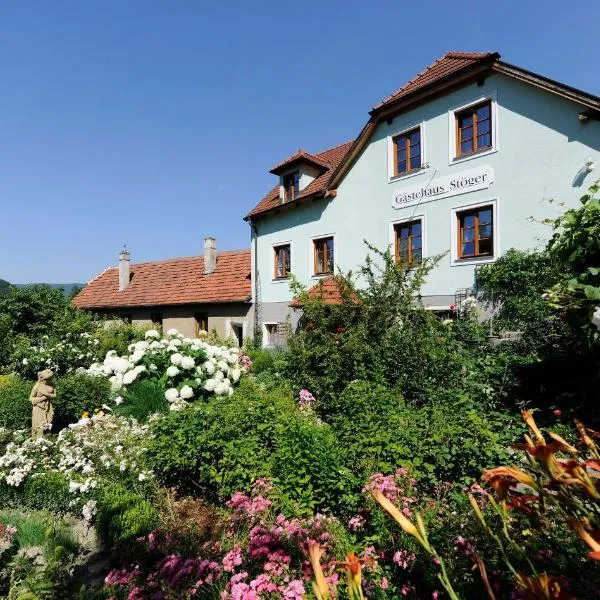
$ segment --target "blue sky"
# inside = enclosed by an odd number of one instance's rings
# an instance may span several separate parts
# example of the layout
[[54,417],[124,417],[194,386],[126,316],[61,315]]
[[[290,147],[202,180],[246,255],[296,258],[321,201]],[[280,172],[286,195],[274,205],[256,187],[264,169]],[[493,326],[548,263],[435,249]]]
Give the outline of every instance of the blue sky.
[[353,138],[363,127],[371,107],[447,50],[498,50],[504,60],[600,95],[598,32],[600,3],[536,2],[428,2],[327,0],[299,2],[270,1],[130,0],[18,1],[0,6],[0,278],[15,282],[84,282],[116,261],[118,250],[126,241],[135,262],[199,254],[206,234],[216,236],[219,249],[243,248],[249,244],[249,226],[241,219],[275,182],[268,169],[299,147],[315,152]]

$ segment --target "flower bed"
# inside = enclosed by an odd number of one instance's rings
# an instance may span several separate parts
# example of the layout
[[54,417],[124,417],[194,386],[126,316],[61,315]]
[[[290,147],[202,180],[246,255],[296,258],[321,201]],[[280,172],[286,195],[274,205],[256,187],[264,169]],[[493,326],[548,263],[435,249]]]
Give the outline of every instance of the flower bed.
[[[145,334],[145,338],[130,345],[128,355],[119,357],[115,351],[109,351],[103,362],[96,362],[85,371],[93,376],[108,377],[115,395],[136,381],[143,379],[154,381],[165,389],[165,398],[169,402],[171,410],[182,410],[191,400],[212,395],[233,395],[233,389],[243,373],[249,369],[251,362],[236,348],[218,347],[198,338],[187,338],[171,328],[163,339],[157,330],[148,330]],[[118,405],[122,399],[118,395],[115,400]]]

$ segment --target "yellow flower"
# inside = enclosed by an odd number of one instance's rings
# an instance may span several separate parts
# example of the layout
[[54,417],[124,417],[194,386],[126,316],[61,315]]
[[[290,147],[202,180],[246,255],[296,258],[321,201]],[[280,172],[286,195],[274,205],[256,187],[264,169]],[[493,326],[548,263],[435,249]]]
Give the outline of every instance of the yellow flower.
[[89,418],[89,416],[90,416],[88,411],[84,411],[82,414],[82,418],[85,419]]

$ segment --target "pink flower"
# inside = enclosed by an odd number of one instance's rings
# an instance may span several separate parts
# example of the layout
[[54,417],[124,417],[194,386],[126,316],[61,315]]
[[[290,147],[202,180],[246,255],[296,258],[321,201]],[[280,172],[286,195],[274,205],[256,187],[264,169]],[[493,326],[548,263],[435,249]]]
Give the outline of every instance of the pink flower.
[[222,558],[222,562],[224,571],[233,573],[236,567],[242,564],[243,560],[241,546],[236,546]]
[[283,591],[283,598],[287,600],[299,600],[303,599],[305,594],[305,590],[303,582],[298,579],[296,579],[289,582],[287,586]]
[[386,577],[383,577],[380,583],[380,587],[385,590],[389,588],[389,582]]
[[402,550],[400,551],[396,551],[393,556],[392,560],[396,564],[403,569],[409,568],[411,564],[415,561],[416,557],[414,553],[410,553],[406,550]]
[[348,527],[353,531],[358,531],[362,530],[365,524],[365,518],[359,515],[356,515],[350,519],[348,523]]

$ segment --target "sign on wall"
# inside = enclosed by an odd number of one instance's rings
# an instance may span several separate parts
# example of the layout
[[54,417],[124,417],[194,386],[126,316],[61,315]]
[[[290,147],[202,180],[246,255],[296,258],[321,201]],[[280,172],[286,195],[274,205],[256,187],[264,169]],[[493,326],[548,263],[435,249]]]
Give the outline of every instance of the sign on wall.
[[393,198],[393,208],[398,209],[413,205],[462,194],[488,188],[494,181],[494,170],[488,165],[464,171],[452,175],[432,179],[428,184],[408,187],[395,191]]

